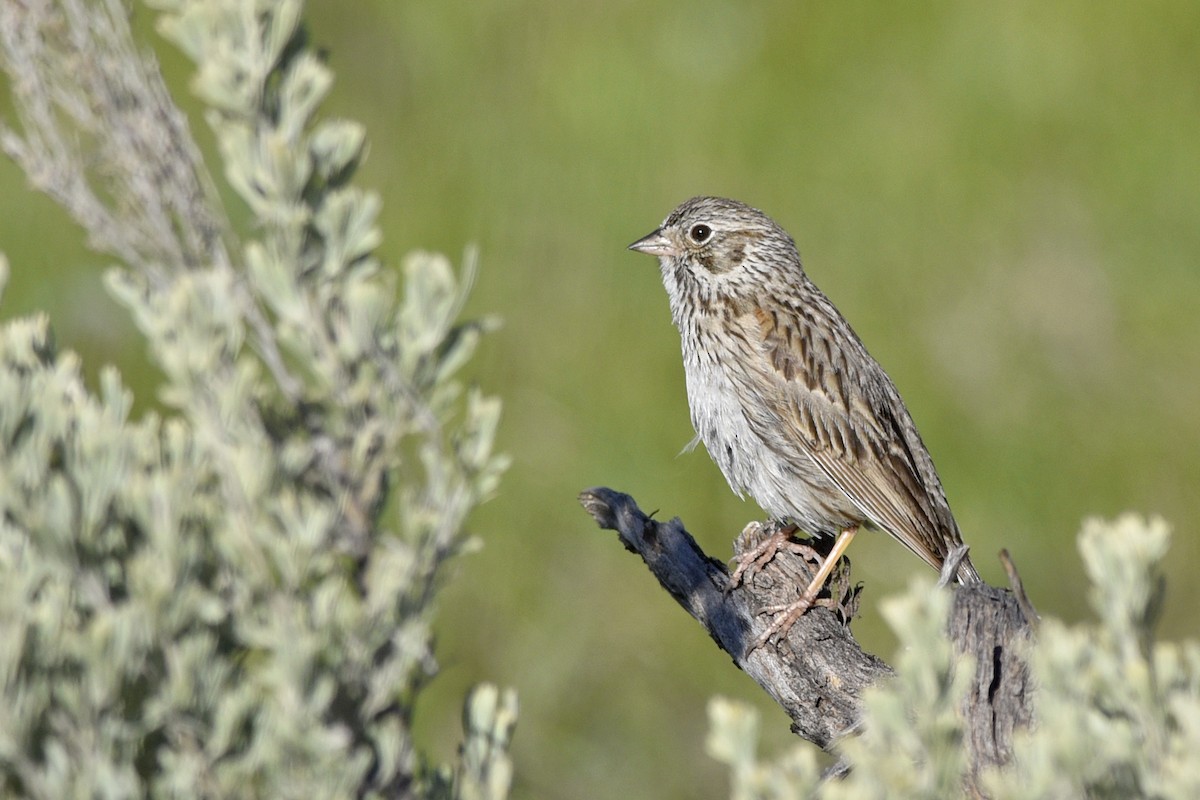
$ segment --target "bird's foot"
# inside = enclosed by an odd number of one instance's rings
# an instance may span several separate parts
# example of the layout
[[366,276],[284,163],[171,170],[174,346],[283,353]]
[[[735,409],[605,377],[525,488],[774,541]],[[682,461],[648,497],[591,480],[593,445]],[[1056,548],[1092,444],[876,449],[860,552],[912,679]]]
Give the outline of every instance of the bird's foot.
[[[742,584],[747,572],[753,573],[761,570],[773,559],[780,549],[800,555],[808,560],[819,562],[820,557],[816,550],[807,544],[792,540],[790,536],[799,529],[794,525],[785,525],[769,535],[750,550],[737,555],[733,560],[736,566],[726,587],[726,593]],[[751,526],[756,526],[761,523],[753,522],[743,532],[744,537]]]
[[794,603],[763,607],[757,614],[764,615],[776,615],[770,625],[751,646],[746,655],[750,654],[774,638],[781,640],[785,638],[793,625],[814,606],[834,607],[834,602],[830,598],[817,599],[817,594],[822,587],[817,586],[815,592],[811,588]]

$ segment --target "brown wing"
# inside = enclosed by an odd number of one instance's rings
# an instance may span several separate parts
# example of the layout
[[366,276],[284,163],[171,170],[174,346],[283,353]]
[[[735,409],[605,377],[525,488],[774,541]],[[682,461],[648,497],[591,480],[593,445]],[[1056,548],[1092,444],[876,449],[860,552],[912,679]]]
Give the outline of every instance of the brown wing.
[[[761,342],[764,359],[742,368],[757,370],[758,386],[770,386],[771,398],[763,405],[776,412],[751,423],[764,441],[781,443],[776,452],[786,458],[810,458],[875,526],[889,533],[937,570],[951,547],[961,540],[932,462],[894,385],[826,298],[819,294],[802,309],[757,307],[746,321]],[[801,454],[783,444],[800,442]],[[773,424],[780,427],[773,432],[766,429]]]

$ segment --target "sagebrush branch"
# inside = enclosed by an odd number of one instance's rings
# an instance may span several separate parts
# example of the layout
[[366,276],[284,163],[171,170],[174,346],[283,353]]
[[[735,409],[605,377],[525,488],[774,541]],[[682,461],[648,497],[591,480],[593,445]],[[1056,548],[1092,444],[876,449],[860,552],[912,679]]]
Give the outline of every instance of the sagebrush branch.
[[[677,518],[661,523],[646,516],[630,496],[607,488],[593,488],[580,493],[580,502],[602,528],[616,531],[627,550],[638,553],[662,586],[705,628],[716,643],[790,715],[793,732],[827,750],[858,726],[862,691],[894,674],[890,665],[859,647],[846,621],[845,605],[854,603],[855,589],[834,589],[833,596],[801,617],[782,640],[755,649],[753,645],[771,624],[762,609],[790,604],[815,571],[800,550],[783,548],[738,586],[729,590],[729,572],[724,562],[706,555]],[[982,766],[1006,763],[1011,754],[1012,732],[1030,721],[1030,680],[1020,645],[1031,633],[1012,593],[980,584],[952,587],[955,597],[947,632],[960,653],[974,656],[976,675],[963,707],[972,784]],[[738,537],[738,553],[748,551],[764,527],[753,523]],[[847,566],[830,582],[849,588]]]

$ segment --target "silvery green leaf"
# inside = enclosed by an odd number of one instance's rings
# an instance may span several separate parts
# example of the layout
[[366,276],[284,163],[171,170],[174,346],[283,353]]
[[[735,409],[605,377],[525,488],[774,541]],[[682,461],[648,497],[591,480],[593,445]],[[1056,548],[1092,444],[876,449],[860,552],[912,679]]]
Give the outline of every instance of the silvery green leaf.
[[315,126],[310,136],[310,146],[317,172],[323,179],[327,180],[357,164],[364,155],[366,140],[366,130],[361,124],[350,120],[335,120],[321,121]]

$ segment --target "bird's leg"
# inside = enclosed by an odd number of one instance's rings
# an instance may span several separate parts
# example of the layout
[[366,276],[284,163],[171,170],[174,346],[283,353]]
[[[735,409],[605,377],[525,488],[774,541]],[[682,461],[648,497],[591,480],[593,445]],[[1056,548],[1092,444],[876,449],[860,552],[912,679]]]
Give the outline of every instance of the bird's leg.
[[819,560],[815,550],[809,546],[799,542],[790,542],[790,536],[798,530],[797,525],[789,524],[781,527],[750,550],[735,557],[734,562],[737,566],[730,578],[726,591],[730,591],[740,585],[746,572],[752,567],[759,570],[772,560],[780,548],[786,545],[787,549],[802,555],[811,560]]
[[759,648],[777,634],[781,637],[785,636],[795,622],[813,606],[825,582],[854,537],[858,530],[858,525],[843,529],[809,585],[797,601],[787,605],[763,608],[760,613],[775,614],[779,615],[753,645],[747,654]]

